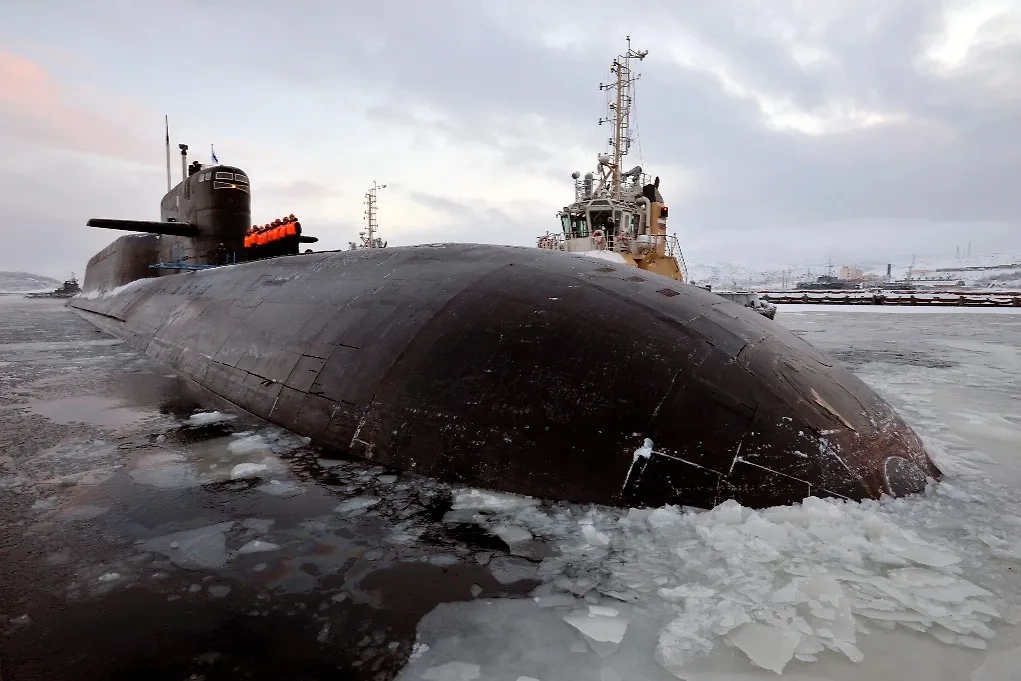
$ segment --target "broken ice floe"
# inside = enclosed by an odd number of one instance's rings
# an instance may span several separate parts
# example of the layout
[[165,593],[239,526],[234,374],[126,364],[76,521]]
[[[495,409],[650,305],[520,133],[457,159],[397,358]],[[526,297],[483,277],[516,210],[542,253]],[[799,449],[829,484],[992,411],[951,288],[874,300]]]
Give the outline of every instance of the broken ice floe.
[[240,555],[278,550],[280,547],[276,544],[271,542],[259,540],[252,540],[240,547],[236,552]]
[[[800,504],[755,511],[730,500],[709,511],[694,512],[672,507],[624,510],[541,503],[531,499],[471,490],[455,492],[454,505],[458,522],[472,518],[495,534],[542,537],[560,548],[558,554],[534,565],[535,575],[545,583],[535,602],[541,608],[562,612],[566,622],[581,631],[583,626],[607,625],[596,612],[577,610],[577,598],[594,599],[587,604],[605,608],[607,599],[629,604],[644,620],[659,623],[655,646],[658,662],[672,672],[723,643],[739,650],[756,666],[779,672],[793,659],[810,663],[829,653],[857,663],[863,659],[859,638],[874,628],[900,627],[926,633],[938,642],[981,649],[1021,600],[1018,584],[1011,571],[1021,563],[1021,542],[1015,536],[1017,527],[1001,520],[1020,501],[1018,493],[982,483],[950,482],[932,485],[919,497],[857,502],[809,498]],[[489,568],[500,579],[506,556],[496,556]]]
[[230,479],[235,480],[242,479],[255,478],[259,477],[267,471],[269,467],[266,464],[246,462],[234,466],[231,471],[230,475]]
[[140,548],[145,551],[150,551],[164,555],[178,566],[191,569],[223,567],[227,563],[228,556],[225,533],[233,527],[234,521],[228,521],[202,527],[169,534],[140,542]]
[[381,500],[377,497],[371,496],[362,496],[348,499],[340,503],[334,508],[334,512],[340,515],[348,517],[354,517],[362,514],[368,509],[378,504]]

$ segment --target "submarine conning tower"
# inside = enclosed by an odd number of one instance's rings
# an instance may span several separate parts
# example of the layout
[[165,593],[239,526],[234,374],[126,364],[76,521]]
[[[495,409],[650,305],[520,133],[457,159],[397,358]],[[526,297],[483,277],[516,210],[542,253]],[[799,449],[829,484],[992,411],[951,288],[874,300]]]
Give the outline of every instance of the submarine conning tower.
[[88,219],[87,226],[136,232],[119,238],[90,259],[83,284],[85,290],[109,290],[138,279],[237,262],[243,251],[245,234],[251,222],[251,206],[250,185],[247,174],[238,167],[218,164],[204,167],[197,161],[187,163],[187,145],[181,144],[182,180],[162,197],[160,208],[160,221],[146,221],[98,218]]
[[89,260],[84,280],[84,291],[109,290],[140,279],[276,256],[297,254],[301,243],[316,243],[318,238],[300,234],[300,225],[292,214],[288,220],[295,228],[271,248],[250,249],[245,236],[256,227],[251,225],[251,192],[248,174],[236,167],[217,163],[206,167],[197,161],[187,164],[188,145],[181,143],[181,181],[171,189],[169,139],[168,131],[167,146],[167,191],[161,201],[159,222],[101,218],[88,219],[87,226],[135,232],[117,239]]

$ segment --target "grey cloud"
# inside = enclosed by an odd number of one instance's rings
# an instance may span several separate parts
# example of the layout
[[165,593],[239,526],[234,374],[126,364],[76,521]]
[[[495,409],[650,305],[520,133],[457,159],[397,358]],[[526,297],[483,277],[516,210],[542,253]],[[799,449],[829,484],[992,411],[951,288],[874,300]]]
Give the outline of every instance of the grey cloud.
[[[1008,240],[1021,218],[1021,195],[1011,181],[1021,174],[1021,101],[1021,44],[979,45],[955,71],[943,75],[920,65],[919,55],[942,28],[943,8],[961,4],[923,0],[867,0],[805,4],[794,0],[685,3],[650,0],[625,19],[638,47],[651,50],[637,91],[644,166],[661,176],[674,227],[714,248],[760,248],[774,238],[806,239],[822,250],[845,240],[849,224],[883,238],[877,247],[907,250],[929,238],[942,249],[963,230]],[[283,5],[221,0],[196,2],[178,48],[182,59],[198,59],[190,51],[209,56],[210,45],[228,45],[208,67],[215,72],[316,87],[348,87],[354,98],[371,104],[370,117],[452,140],[469,139],[502,150],[508,163],[520,160],[530,172],[552,177],[576,168],[557,168],[565,149],[594,141],[593,155],[603,148],[605,134],[595,125],[603,100],[596,86],[624,38],[593,30],[585,43],[564,51],[543,46],[539,32],[560,25],[584,25],[587,18],[609,13],[614,4],[597,0],[579,18],[577,5],[521,2],[512,8],[485,3],[433,2],[328,3],[297,0]],[[655,33],[704,46],[706,63],[723,69],[749,91],[818,115],[830,104],[847,103],[901,119],[869,128],[812,136],[767,126],[757,101],[733,96],[714,71],[674,64],[666,44],[643,41],[642,33]],[[137,4],[123,3],[118,12],[71,3],[65,16],[76,29],[134,50],[162,35],[162,25],[141,18]],[[512,232],[528,244],[556,207],[532,206],[536,218],[481,212],[472,217],[494,221],[486,236],[497,242]],[[300,47],[292,50],[255,49],[251,35],[281,35]],[[796,43],[825,51],[825,60],[804,67],[791,53]],[[479,235],[453,217],[447,234]],[[689,190],[677,179],[682,171],[696,180]],[[419,109],[442,114],[441,120],[419,116]],[[429,146],[425,133],[414,144]],[[22,15],[38,12],[25,4]]]
[[157,171],[138,171],[125,168],[99,173],[76,158],[36,152],[47,172],[27,175],[21,169],[0,167],[0,186],[4,186],[3,205],[5,227],[0,233],[0,270],[16,270],[27,269],[62,280],[73,271],[81,277],[88,259],[120,234],[105,230],[87,228],[85,223],[89,217],[106,217],[132,219],[158,219],[158,202],[164,190],[162,175]]
[[257,187],[260,195],[282,198],[335,198],[347,194],[342,190],[309,180],[296,180],[288,183],[269,184]]

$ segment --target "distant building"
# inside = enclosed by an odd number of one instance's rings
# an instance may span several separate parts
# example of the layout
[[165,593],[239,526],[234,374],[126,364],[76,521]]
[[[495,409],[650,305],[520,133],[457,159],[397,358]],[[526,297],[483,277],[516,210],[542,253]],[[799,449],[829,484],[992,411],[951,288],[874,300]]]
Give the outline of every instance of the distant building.
[[840,269],[838,277],[840,280],[847,281],[861,281],[864,277],[864,271],[858,268],[851,266],[845,266]]

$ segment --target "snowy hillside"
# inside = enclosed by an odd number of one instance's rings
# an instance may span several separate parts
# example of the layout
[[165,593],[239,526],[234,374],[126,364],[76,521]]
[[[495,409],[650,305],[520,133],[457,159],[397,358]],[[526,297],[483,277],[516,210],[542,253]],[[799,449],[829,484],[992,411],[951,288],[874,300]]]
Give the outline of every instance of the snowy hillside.
[[49,277],[23,272],[14,272],[0,271],[0,293],[22,293],[48,291],[58,288],[63,283]]
[[[794,264],[785,269],[772,269],[722,262],[688,262],[689,278],[695,284],[709,284],[718,289],[782,290],[794,288],[799,281],[811,280],[830,271],[836,277],[842,265],[856,267],[867,273],[883,276],[886,272],[886,262],[839,262],[834,260],[830,269],[830,263]],[[956,258],[917,258],[912,269],[911,262],[891,261],[893,279],[906,279],[910,269],[912,279],[928,279],[962,281],[967,287],[1021,289],[1021,251],[1015,251]]]

